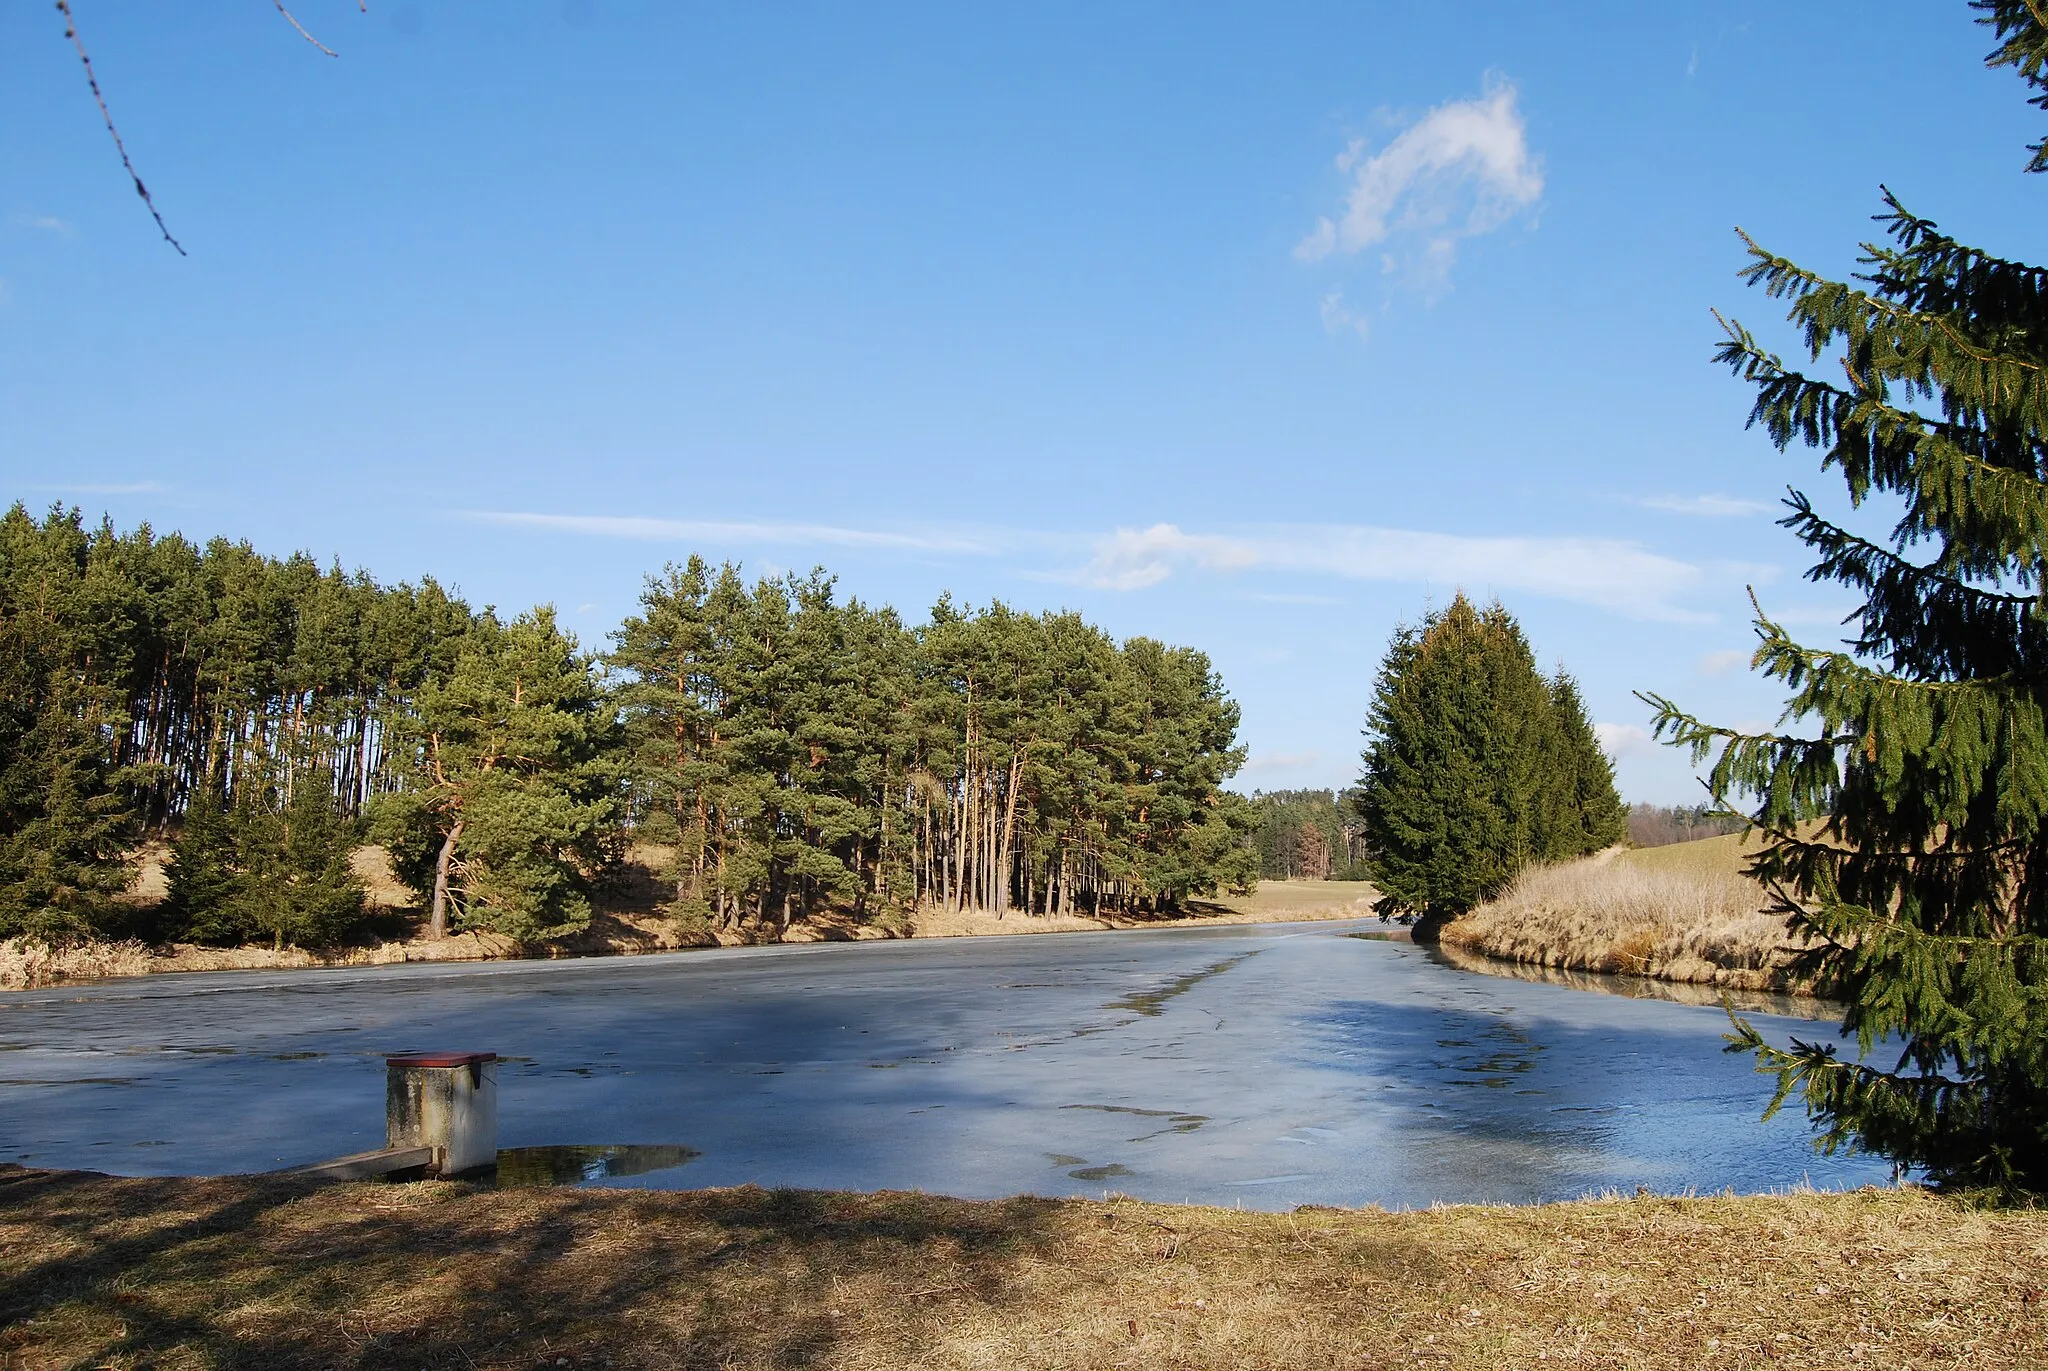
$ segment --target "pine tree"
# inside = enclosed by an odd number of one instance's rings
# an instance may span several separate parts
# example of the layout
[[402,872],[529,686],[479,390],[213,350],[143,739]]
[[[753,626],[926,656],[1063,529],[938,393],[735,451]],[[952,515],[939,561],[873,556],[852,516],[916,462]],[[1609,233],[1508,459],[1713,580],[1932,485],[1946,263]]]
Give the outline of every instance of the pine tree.
[[502,627],[487,615],[468,635],[448,677],[420,689],[416,715],[404,722],[405,786],[381,802],[375,828],[395,849],[401,871],[430,891],[429,936],[444,936],[449,927],[489,929],[524,941],[586,924],[595,883],[616,859],[619,780],[616,764],[616,721],[588,659],[543,606]]
[[[1863,1060],[1841,1060],[1829,1045],[1772,1046],[1744,1023],[1733,1040],[1778,1079],[1777,1106],[1800,1093],[1823,1146],[1872,1149],[1943,1182],[2042,1192],[2048,1183],[2048,590],[2048,272],[1961,244],[1884,192],[1885,241],[1867,245],[1854,282],[1831,281],[1751,243],[1746,278],[1789,306],[1811,360],[1832,359],[1844,379],[1826,380],[1779,359],[1733,322],[1718,357],[1758,391],[1751,418],[1782,448],[1801,441],[1842,472],[1852,507],[1882,499],[1900,512],[1887,537],[1867,537],[1827,517],[1795,491],[1784,523],[1817,555],[1809,579],[1848,586],[1863,598],[1846,650],[1803,646],[1758,609],[1756,665],[1791,690],[1786,716],[1807,730],[1754,734],[1706,725],[1656,696],[1658,730],[1713,764],[1709,784],[1723,800],[1755,796],[1754,822],[1769,838],[1753,870],[1778,896],[1790,926],[1819,940],[1812,967],[1848,1005],[1843,1026],[1856,1036]],[[2038,91],[2048,91],[2048,28],[2032,0],[1977,0],[2000,42],[1988,63],[2015,66]],[[2030,170],[2048,167],[2043,143]]]

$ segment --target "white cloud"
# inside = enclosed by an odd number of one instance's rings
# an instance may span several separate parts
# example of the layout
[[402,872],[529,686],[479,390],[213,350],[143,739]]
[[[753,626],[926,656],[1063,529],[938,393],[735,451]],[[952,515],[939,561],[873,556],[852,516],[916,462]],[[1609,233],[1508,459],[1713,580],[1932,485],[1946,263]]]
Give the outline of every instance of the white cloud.
[[1778,507],[1769,502],[1738,498],[1715,494],[1685,496],[1675,495],[1623,496],[1624,502],[1643,508],[1703,517],[1747,517],[1770,512]]
[[1588,604],[1636,618],[1696,623],[1711,618],[1673,603],[1705,580],[1703,569],[1621,540],[1559,537],[1477,537],[1365,526],[1299,525],[1269,527],[1250,534],[1200,534],[1163,523],[1143,529],[1123,528],[1098,540],[1092,560],[1071,577],[1104,590],[1139,590],[1162,583],[1183,566],[1228,574],[1260,569],[1306,572],[1358,580],[1433,583],[1482,595],[1502,591],[1526,591]]
[[1370,156],[1362,140],[1351,143],[1335,163],[1350,178],[1342,211],[1335,219],[1324,216],[1296,246],[1295,257],[1306,262],[1353,255],[1383,243],[1399,249],[1385,254],[1383,265],[1395,270],[1406,256],[1424,280],[1442,280],[1454,259],[1457,241],[1499,228],[1540,199],[1544,184],[1540,161],[1529,152],[1524,121],[1516,106],[1517,90],[1510,82],[1498,81],[1478,98],[1439,105]]
[[51,215],[39,215],[21,214],[14,216],[13,221],[24,226],[68,237],[75,234],[74,228],[67,220]]
[[952,531],[905,532],[774,521],[683,520],[635,516],[565,515],[509,511],[463,511],[464,517],[485,523],[644,541],[789,546],[830,546],[910,551],[985,554],[996,550],[988,541]]
[[1724,674],[1747,665],[1753,655],[1750,651],[1742,649],[1716,650],[1705,654],[1698,661],[1697,668],[1700,674],[1712,676]]
[[1342,332],[1350,332],[1362,339],[1369,338],[1371,329],[1369,320],[1355,313],[1344,304],[1342,292],[1331,292],[1323,298],[1320,308],[1321,319],[1326,332],[1335,335]]
[[1609,757],[1617,761],[1625,758],[1656,755],[1662,750],[1649,731],[1638,725],[1599,722],[1593,725],[1596,738]]

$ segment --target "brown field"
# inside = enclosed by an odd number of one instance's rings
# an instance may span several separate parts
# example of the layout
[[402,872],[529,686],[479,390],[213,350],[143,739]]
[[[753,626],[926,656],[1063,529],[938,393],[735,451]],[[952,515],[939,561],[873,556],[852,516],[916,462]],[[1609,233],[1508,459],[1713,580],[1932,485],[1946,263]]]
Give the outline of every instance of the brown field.
[[1582,972],[1624,973],[1698,985],[1762,991],[1810,991],[1790,965],[1804,945],[1788,937],[1782,916],[1763,912],[1770,900],[1765,891],[1742,873],[1746,838],[1729,835],[1648,849],[1612,850],[1580,861],[1526,871],[1505,895],[1442,928],[1441,941],[1448,947],[1515,962]]
[[317,1186],[262,1179],[134,1180],[4,1169],[0,1181],[0,1360],[11,1371],[50,1368],[846,1368],[1344,1368],[2012,1368],[2048,1365],[2048,1214],[1979,1211],[1910,1189],[1744,1198],[1610,1198],[1530,1208],[1452,1207],[1405,1213],[1304,1209],[1288,1214],[1026,1197],[974,1203],[906,1193],[499,1191],[459,1184]]

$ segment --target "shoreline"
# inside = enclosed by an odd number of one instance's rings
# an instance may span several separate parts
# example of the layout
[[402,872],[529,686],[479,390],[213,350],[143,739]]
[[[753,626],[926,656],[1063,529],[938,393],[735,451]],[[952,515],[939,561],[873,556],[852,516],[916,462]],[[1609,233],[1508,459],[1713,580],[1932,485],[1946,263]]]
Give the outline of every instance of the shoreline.
[[296,948],[278,950],[257,946],[219,948],[180,944],[156,949],[137,942],[91,943],[53,953],[11,940],[0,944],[0,993],[135,977],[189,972],[309,970],[422,963],[568,960],[742,946],[1120,931],[1141,929],[1346,920],[1370,916],[1371,888],[1355,882],[1261,882],[1261,889],[1249,897],[1215,897],[1190,901],[1191,913],[1168,917],[1043,916],[1013,911],[1002,917],[976,911],[920,910],[907,933],[826,917],[793,924],[773,937],[759,939],[695,931],[657,913],[601,911],[584,930],[538,944],[521,944],[503,936],[471,930],[438,940],[412,939],[324,954]]
[[2025,1365],[2048,1350],[2048,1213],[1983,1210],[1915,1188],[1714,1197],[1602,1196],[1529,1207],[1454,1206],[1398,1212],[1305,1207],[1289,1213],[1024,1196],[975,1202],[907,1192],[489,1189],[464,1182],[311,1184],[274,1178],[136,1179],[0,1167],[0,1242],[13,1258],[13,1278],[0,1284],[0,1351],[9,1366],[205,1364],[290,1367],[604,1367],[1037,1368],[1064,1371],[1132,1365],[1299,1367],[1421,1364],[1467,1371],[1522,1365],[1749,1368],[1765,1365]]

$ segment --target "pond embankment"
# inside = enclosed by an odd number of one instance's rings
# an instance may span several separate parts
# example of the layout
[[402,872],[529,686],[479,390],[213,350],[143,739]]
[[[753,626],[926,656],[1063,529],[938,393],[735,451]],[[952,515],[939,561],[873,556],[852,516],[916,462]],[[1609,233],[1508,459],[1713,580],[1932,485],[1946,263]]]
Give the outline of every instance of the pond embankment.
[[1771,896],[1742,871],[1755,840],[1730,835],[1647,849],[1613,849],[1579,861],[1525,871],[1505,895],[1440,928],[1437,937],[1446,948],[1507,961],[1570,971],[1629,975],[1732,990],[1811,994],[1818,989],[1797,963],[1809,945],[1787,933],[1784,915],[1767,912]]
[[1526,1208],[1459,1206],[1401,1213],[1316,1208],[1276,1214],[1107,1200],[960,1201],[906,1192],[493,1190],[463,1183],[310,1185],[262,1178],[132,1179],[0,1168],[0,1356],[8,1367],[536,1367],[1101,1368],[1131,1366],[1314,1368],[1404,1365],[1675,1368],[2029,1366],[2048,1360],[2048,1214],[1979,1211],[1913,1189],[1737,1198],[1610,1198]]
[[[1053,915],[930,908],[891,922],[859,922],[833,911],[787,924],[723,928],[668,916],[664,904],[667,892],[653,874],[659,857],[639,852],[586,927],[561,936],[526,942],[479,930],[437,939],[424,937],[417,896],[395,880],[380,849],[360,849],[354,864],[370,905],[411,930],[405,935],[365,946],[332,949],[158,945],[130,939],[52,947],[21,939],[0,940],[0,990],[182,971],[267,970],[444,962],[550,959],[632,955],[704,947],[1102,931],[1118,929],[1332,920],[1368,917],[1376,891],[1360,882],[1266,881],[1250,896],[1221,895],[1189,901],[1182,909],[1155,914]],[[145,903],[163,897],[162,852],[153,850],[142,863],[131,901]]]

